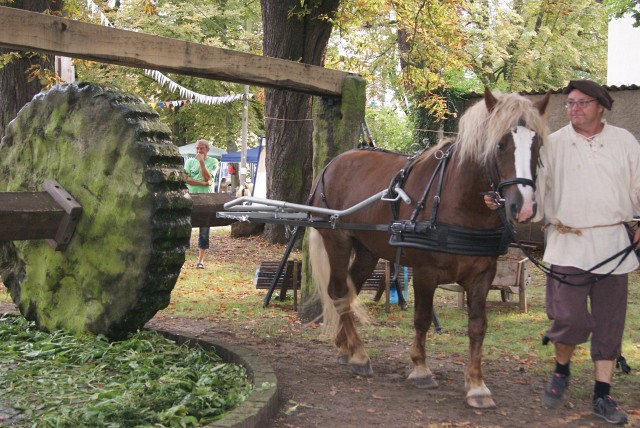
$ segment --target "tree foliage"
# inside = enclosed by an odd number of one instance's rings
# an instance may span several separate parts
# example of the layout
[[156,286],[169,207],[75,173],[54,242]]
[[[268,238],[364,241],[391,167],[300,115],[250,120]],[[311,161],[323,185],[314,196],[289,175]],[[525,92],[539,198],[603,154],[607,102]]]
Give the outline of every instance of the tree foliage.
[[[460,11],[456,1],[444,1],[346,0],[341,2],[328,63],[344,69],[362,74],[368,82],[368,97],[374,104],[397,111],[399,123],[412,124],[417,129],[416,114],[429,115],[433,122],[438,123],[456,115],[447,107],[448,101],[442,96],[443,88],[451,87],[447,76],[463,67],[460,51],[463,38],[459,19]],[[422,137],[417,136],[406,138],[408,132],[401,132],[405,139],[403,144],[394,148],[409,151],[415,149],[415,141],[423,141]],[[378,141],[390,141],[394,139],[387,131]],[[378,127],[383,132],[390,128]],[[368,113],[369,118],[375,115]]]
[[[208,45],[256,53],[260,51],[260,14],[257,4],[238,0],[191,0],[187,2],[176,0],[160,0],[154,3],[147,0],[133,0],[124,2],[117,7],[109,9],[107,1],[100,3],[101,10],[113,25],[120,28]],[[242,127],[242,101],[235,101],[230,103],[215,105],[191,103],[175,108],[159,108],[158,111],[164,121],[172,128],[175,144],[180,145],[191,143],[200,138],[208,139],[216,146],[232,151],[237,150]],[[167,86],[163,86],[141,70],[76,60],[78,79],[111,84],[135,93],[156,106],[158,102],[182,100],[180,93],[172,91]],[[242,85],[175,74],[167,76],[178,84],[200,94],[218,96],[243,93]],[[251,141],[255,144],[257,136],[264,135],[262,94],[261,88],[251,88],[252,97],[249,104],[249,133],[254,136]],[[86,11],[78,8],[78,13],[83,12],[83,16],[87,16]],[[99,15],[93,14],[93,20],[99,21]]]
[[[503,91],[537,91],[563,87],[569,79],[588,77],[601,82],[605,78],[607,46],[607,8],[602,4],[588,0],[535,0],[531,1],[515,0],[442,1],[414,0],[342,0],[328,59],[328,65],[361,73],[368,81],[368,98],[385,101],[393,94],[392,105],[403,109],[411,119],[414,132],[413,146],[426,139],[434,143],[433,131],[454,129],[457,116],[457,101],[465,93],[482,91],[484,85]],[[610,0],[628,5],[639,0]]]
[[634,27],[640,27],[640,0],[605,0],[604,4],[608,6],[611,17],[617,18],[621,18],[626,15],[631,15],[635,21]]
[[535,91],[563,87],[570,79],[587,77],[601,81],[606,73],[607,33],[607,12],[604,6],[591,0],[560,0],[551,2],[547,0],[525,1],[519,0],[508,2],[509,8],[505,7],[505,2],[497,0],[484,0],[477,2],[470,2],[463,15],[467,42],[464,50],[470,70],[482,84],[505,91]]

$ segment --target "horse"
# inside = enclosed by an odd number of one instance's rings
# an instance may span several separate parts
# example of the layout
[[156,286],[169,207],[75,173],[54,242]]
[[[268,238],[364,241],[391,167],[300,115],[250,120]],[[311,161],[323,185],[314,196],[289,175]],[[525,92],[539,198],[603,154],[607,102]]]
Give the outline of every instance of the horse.
[[[332,221],[341,222],[341,227],[308,229],[309,263],[316,293],[322,302],[324,326],[332,326],[339,363],[349,365],[353,373],[364,377],[373,376],[371,362],[356,328],[356,320],[366,320],[366,310],[357,296],[360,289],[381,258],[413,268],[415,335],[410,352],[413,368],[407,380],[419,388],[437,388],[437,383],[426,362],[426,335],[433,318],[433,297],[438,284],[457,282],[467,294],[469,351],[464,373],[467,404],[474,408],[488,408],[497,406],[483,380],[481,364],[483,342],[487,328],[486,301],[496,270],[498,255],[505,254],[512,239],[502,221],[526,223],[536,214],[535,179],[539,149],[548,133],[545,112],[549,99],[549,93],[535,103],[519,94],[494,94],[486,87],[483,99],[467,110],[459,121],[457,138],[448,139],[412,158],[395,152],[372,149],[356,149],[345,152],[329,161],[314,181],[309,200],[311,206],[343,211],[365,200],[375,191],[389,190],[386,197]],[[499,210],[489,210],[481,195],[489,189],[502,206]],[[323,214],[311,214],[311,220],[323,220]]]

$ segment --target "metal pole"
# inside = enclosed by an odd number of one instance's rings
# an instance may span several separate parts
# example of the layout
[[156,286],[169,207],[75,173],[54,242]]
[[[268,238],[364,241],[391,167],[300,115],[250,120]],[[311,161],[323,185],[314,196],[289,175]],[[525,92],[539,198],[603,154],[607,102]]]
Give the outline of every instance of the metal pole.
[[242,132],[242,143],[240,171],[240,185],[243,186],[246,184],[247,168],[247,161],[246,157],[247,151],[248,120],[248,104],[249,86],[244,84],[243,103]]

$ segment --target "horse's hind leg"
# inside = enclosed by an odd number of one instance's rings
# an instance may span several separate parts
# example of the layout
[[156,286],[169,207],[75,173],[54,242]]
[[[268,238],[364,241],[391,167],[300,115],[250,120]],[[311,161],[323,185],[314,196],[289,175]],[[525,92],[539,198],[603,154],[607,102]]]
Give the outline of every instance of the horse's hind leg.
[[[379,258],[368,250],[356,240],[352,240],[353,250],[353,256],[349,268],[349,275],[357,293],[359,294],[364,283],[368,279],[375,268]],[[335,344],[338,350],[338,362],[341,364],[348,364],[351,356],[351,351],[349,350],[347,334],[342,323],[335,339]]]
[[432,275],[424,269],[414,269],[414,282],[415,304],[414,323],[415,335],[410,354],[414,367],[407,379],[418,388],[437,388],[438,385],[434,378],[432,373],[426,363],[426,353],[425,349],[426,335],[432,321],[433,315],[433,301],[436,285],[432,279]]
[[[348,362],[353,372],[361,376],[372,376],[372,371],[370,361],[355,325],[354,306],[357,307],[355,286],[348,272],[351,257],[352,243],[350,238],[339,232],[329,231],[322,239],[324,253],[328,259],[325,263],[313,261],[315,248],[312,242],[319,238],[319,234],[310,234],[310,254],[312,262],[314,277],[318,269],[329,267],[328,277],[324,279],[318,285],[325,288],[326,293],[322,293],[325,321],[326,325],[335,324],[329,319],[333,312],[337,317],[335,341],[338,352],[338,361],[342,363]],[[328,304],[334,307],[334,311],[327,311]]]

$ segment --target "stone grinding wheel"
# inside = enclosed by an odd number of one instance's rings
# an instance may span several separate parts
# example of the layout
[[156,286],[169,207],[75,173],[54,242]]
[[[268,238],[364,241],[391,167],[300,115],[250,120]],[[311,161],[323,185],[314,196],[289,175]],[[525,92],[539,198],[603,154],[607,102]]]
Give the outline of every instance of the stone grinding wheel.
[[183,159],[171,141],[169,128],[160,122],[158,114],[138,98],[113,88],[89,84],[60,85],[36,97],[23,108],[7,128],[6,135],[0,144],[0,192],[41,191],[44,179],[56,179],[83,207],[82,215],[70,243],[64,252],[53,251],[46,241],[24,241],[0,242],[0,275],[23,316],[45,331],[61,330],[102,334],[112,338],[123,338],[141,328],[159,310],[166,307],[184,261],[191,233],[190,215],[192,204],[187,192],[183,174]]

